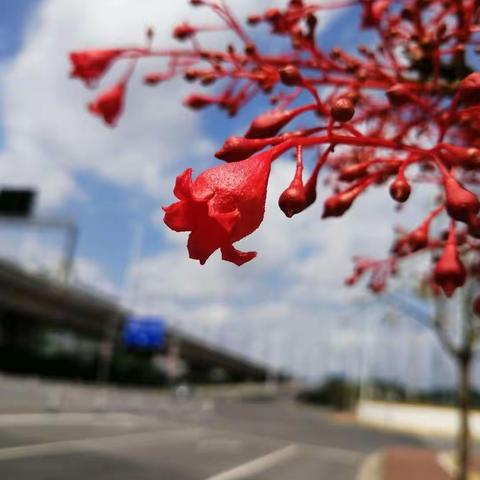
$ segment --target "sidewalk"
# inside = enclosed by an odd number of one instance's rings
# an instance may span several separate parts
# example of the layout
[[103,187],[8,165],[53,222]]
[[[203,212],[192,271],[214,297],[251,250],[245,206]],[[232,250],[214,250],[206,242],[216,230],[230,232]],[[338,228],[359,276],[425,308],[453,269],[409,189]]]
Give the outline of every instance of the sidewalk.
[[[452,456],[448,453],[439,452],[431,449],[414,447],[401,446],[397,447],[390,447],[371,456],[364,464],[358,477],[359,480],[451,480],[454,478],[452,475],[454,467],[452,460]],[[474,467],[470,475],[469,480],[480,480],[480,459],[476,458],[474,462]]]
[[437,461],[437,453],[433,450],[410,447],[399,447],[387,449],[384,453],[383,458],[383,480],[451,480],[449,476]]

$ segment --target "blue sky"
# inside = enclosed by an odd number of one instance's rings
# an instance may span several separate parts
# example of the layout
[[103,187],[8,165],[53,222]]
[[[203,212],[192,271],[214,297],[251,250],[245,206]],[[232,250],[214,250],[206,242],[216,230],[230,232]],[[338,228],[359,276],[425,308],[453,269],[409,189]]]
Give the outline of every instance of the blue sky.
[[[279,365],[292,360],[285,357],[286,347],[314,366],[300,364],[298,369],[320,376],[348,364],[357,375],[364,346],[379,337],[366,330],[358,316],[358,298],[372,302],[371,318],[381,318],[383,310],[361,289],[347,290],[342,281],[350,271],[352,254],[379,255],[387,251],[392,236],[393,206],[386,192],[376,191],[353,207],[349,219],[320,221],[321,203],[288,221],[275,205],[279,194],[292,177],[292,162],[279,162],[272,173],[266,217],[263,226],[238,248],[258,250],[258,258],[240,269],[214,256],[204,268],[187,258],[184,236],[171,233],[161,222],[160,206],[171,202],[174,177],[189,165],[197,172],[217,162],[212,155],[228,135],[242,133],[261,104],[253,104],[232,121],[213,109],[198,115],[181,107],[181,100],[191,87],[180,80],[151,89],[141,85],[140,71],[128,90],[126,112],[116,129],[109,129],[87,113],[85,105],[96,94],[68,77],[68,50],[142,42],[144,26],[162,17],[157,33],[158,41],[168,43],[171,25],[192,17],[187,2],[137,2],[134,9],[130,0],[5,0],[0,3],[0,179],[7,185],[33,185],[41,191],[37,214],[73,218],[81,229],[74,280],[113,294],[140,314],[163,315],[183,328],[251,356]],[[37,266],[54,271],[61,257],[62,235],[5,229],[0,240],[0,253],[22,262],[27,267]],[[345,17],[327,18],[319,41],[326,48],[340,44],[349,49],[356,42],[353,24],[359,21],[355,8]],[[230,0],[235,10],[242,14],[254,12],[258,1]],[[413,226],[418,220],[420,212],[406,208],[405,222]],[[102,84],[103,89],[113,82],[119,70],[114,70]],[[387,349],[396,338],[384,342]],[[362,41],[369,42],[369,35],[363,35]],[[421,340],[430,345],[431,337]],[[321,351],[329,350],[328,359]]]
[[35,13],[35,9],[41,6],[42,0],[19,0],[11,1],[5,1],[0,4],[0,32],[2,40],[0,46],[0,59],[4,60],[15,55],[22,46],[24,32],[28,22]]
[[[0,3],[0,62],[8,61],[8,59],[14,57],[21,48],[25,29],[29,20],[35,12],[35,9],[41,5],[41,0],[21,0],[17,1],[9,1]],[[0,149],[4,143],[4,135],[1,121],[0,123]]]

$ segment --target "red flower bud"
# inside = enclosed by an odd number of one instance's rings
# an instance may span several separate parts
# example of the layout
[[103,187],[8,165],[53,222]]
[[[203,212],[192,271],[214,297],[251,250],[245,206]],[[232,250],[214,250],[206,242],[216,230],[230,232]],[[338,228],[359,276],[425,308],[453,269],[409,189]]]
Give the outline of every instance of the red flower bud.
[[391,105],[394,106],[401,106],[410,103],[411,99],[411,89],[408,85],[402,84],[395,84],[389,89],[385,92]]
[[287,189],[283,191],[279,198],[279,207],[285,214],[289,218],[305,209],[307,205],[306,193],[303,184],[302,176],[303,170],[302,147],[297,147],[297,164],[294,177]]
[[246,43],[244,49],[246,55],[250,57],[252,57],[256,55],[257,53],[257,49],[255,44],[251,43]]
[[280,130],[292,120],[297,113],[295,110],[273,110],[257,116],[250,126],[250,127],[245,135],[246,138],[266,138],[275,136]]
[[199,78],[200,74],[201,73],[197,70],[193,68],[189,68],[185,71],[184,78],[185,80],[189,82],[193,82]]
[[281,17],[281,12],[276,8],[271,8],[267,10],[266,10],[264,15],[266,20],[270,22],[273,22],[277,20]]
[[442,255],[436,265],[434,271],[434,281],[444,292],[449,297],[451,297],[456,288],[463,286],[466,280],[466,271],[464,266],[459,257],[456,243],[454,227],[450,229],[449,237],[443,251]]
[[389,0],[371,0],[366,2],[362,2],[364,6],[364,10],[362,16],[362,28],[370,28],[378,26],[379,23],[384,13],[388,8],[389,4]]
[[356,198],[362,191],[358,186],[345,191],[329,197],[324,204],[324,210],[321,218],[334,217],[338,217],[343,215],[351,206]]
[[411,251],[416,251],[426,247],[429,242],[429,223],[425,222],[416,229],[409,234],[407,238],[408,244],[410,247]]
[[279,70],[281,80],[285,85],[290,86],[298,86],[302,84],[303,80],[301,74],[299,70],[295,65],[289,65]]
[[177,39],[178,40],[183,41],[187,39],[192,37],[197,31],[196,28],[193,27],[187,23],[183,23],[181,24],[176,26],[173,31],[173,37]]
[[473,237],[477,239],[480,239],[480,218],[475,216],[473,216],[468,219],[468,234]]
[[270,172],[271,157],[268,151],[234,163],[224,163],[204,171],[192,182],[192,169],[188,169],[177,178],[174,194],[180,200],[165,208],[164,222],[174,231],[191,231],[187,246],[190,258],[199,260],[203,265],[215,250],[220,249],[224,260],[240,265],[256,257],[256,252],[242,252],[235,249],[232,244],[255,231],[263,221],[268,180]]
[[451,218],[467,223],[469,218],[476,215],[480,208],[480,204],[475,194],[464,188],[452,175],[448,174],[449,175],[444,177],[444,185],[446,197],[446,209]]
[[165,74],[161,73],[149,73],[144,76],[144,82],[146,85],[150,85],[152,86],[156,85],[164,80],[165,80]]
[[356,284],[359,278],[357,275],[353,274],[352,274],[344,280],[344,284],[347,286],[352,286]]
[[262,19],[261,16],[257,15],[249,15],[247,19],[248,24],[253,26],[256,25],[261,22]]
[[110,67],[114,60],[124,53],[124,49],[108,49],[104,50],[91,50],[76,52],[71,52],[69,56],[73,67],[70,76],[79,78],[89,85],[94,81],[99,79],[107,70]]
[[353,118],[355,111],[353,103],[348,98],[344,97],[337,100],[334,104],[331,109],[331,115],[334,120],[340,122],[347,122]]
[[125,92],[125,82],[120,82],[111,88],[103,93],[94,101],[88,105],[88,109],[94,114],[102,117],[107,124],[111,126],[114,126],[123,109]]
[[390,1],[388,0],[374,0],[372,6],[372,12],[374,17],[378,22],[380,19],[388,8]]
[[454,157],[449,159],[451,164],[453,165],[462,167],[466,169],[476,169],[480,167],[480,152],[477,148],[471,147],[470,148],[454,146],[448,146],[448,152]]
[[307,204],[305,190],[302,183],[294,180],[289,186],[288,188],[284,190],[279,198],[278,204],[280,208],[289,219],[294,215],[301,212],[305,209]]
[[411,188],[404,175],[403,174],[399,174],[394,181],[390,186],[390,194],[393,199],[398,202],[402,203],[406,201],[409,197],[411,192]]
[[246,159],[266,146],[269,142],[262,139],[249,139],[238,136],[231,136],[225,141],[223,145],[215,154],[216,158],[229,162],[234,162]]
[[471,105],[480,103],[480,72],[474,72],[466,77],[459,83],[458,88],[458,92],[461,100],[466,104]]
[[364,176],[367,172],[367,170],[371,163],[369,160],[364,162],[355,164],[347,166],[341,169],[339,176],[339,180],[346,181],[350,182]]
[[205,95],[199,94],[191,94],[184,100],[184,105],[194,110],[199,110],[211,105],[217,101],[213,97]]

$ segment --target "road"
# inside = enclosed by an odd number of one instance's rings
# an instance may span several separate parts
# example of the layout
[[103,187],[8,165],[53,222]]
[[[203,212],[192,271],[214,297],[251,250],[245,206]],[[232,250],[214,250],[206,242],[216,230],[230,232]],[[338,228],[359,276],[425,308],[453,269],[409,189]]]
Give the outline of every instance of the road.
[[351,422],[337,421],[327,412],[296,404],[288,400],[273,400],[261,397],[176,400],[168,395],[156,400],[156,405],[137,396],[137,402],[122,402],[122,396],[113,395],[103,406],[108,406],[108,412],[21,412],[0,414],[0,479],[11,480],[278,480],[353,480],[362,461],[368,453],[387,445],[417,443],[414,439],[356,426]]

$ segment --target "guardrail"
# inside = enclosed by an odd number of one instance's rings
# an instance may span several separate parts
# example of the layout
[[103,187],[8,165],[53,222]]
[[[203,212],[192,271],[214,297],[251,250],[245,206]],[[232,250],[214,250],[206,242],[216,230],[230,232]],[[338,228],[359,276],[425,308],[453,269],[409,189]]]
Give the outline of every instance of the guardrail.
[[[458,429],[458,415],[456,409],[451,407],[383,402],[366,400],[359,403],[356,413],[359,420],[364,423],[382,428],[420,435],[433,436],[451,437],[455,436]],[[480,411],[472,411],[470,418],[470,427],[471,433],[474,438],[480,439]]]

